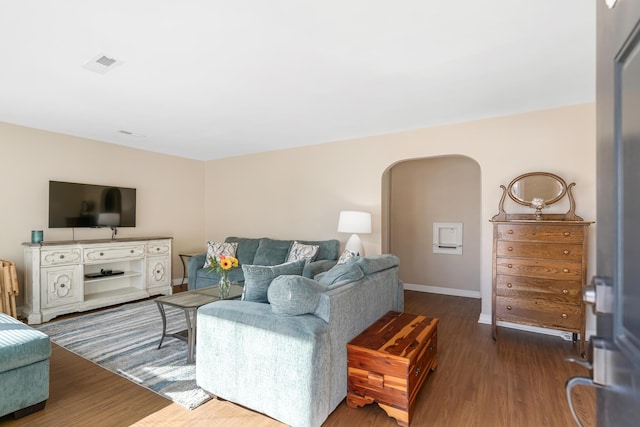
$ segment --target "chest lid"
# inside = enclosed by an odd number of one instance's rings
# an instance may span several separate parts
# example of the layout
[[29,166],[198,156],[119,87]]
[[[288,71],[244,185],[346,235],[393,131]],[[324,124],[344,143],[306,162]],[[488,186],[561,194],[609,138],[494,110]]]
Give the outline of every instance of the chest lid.
[[412,360],[416,358],[421,347],[435,331],[438,319],[419,315],[390,311],[352,340],[348,345],[370,350],[393,357]]

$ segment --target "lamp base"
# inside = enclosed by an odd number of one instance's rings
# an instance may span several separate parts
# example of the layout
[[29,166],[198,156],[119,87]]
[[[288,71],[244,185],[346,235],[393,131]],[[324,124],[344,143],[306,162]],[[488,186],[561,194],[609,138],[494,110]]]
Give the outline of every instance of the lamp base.
[[355,252],[356,252],[356,254],[360,256],[364,256],[364,248],[362,242],[360,238],[357,234],[352,234],[346,244],[345,249]]

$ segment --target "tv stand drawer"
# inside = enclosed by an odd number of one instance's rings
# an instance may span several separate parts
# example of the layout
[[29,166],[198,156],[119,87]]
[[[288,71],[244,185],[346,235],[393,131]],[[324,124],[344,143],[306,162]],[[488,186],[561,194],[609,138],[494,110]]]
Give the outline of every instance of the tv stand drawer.
[[139,258],[144,257],[145,251],[145,245],[134,245],[136,246],[118,247],[100,247],[85,249],[84,254],[84,261],[88,263],[95,262],[99,262],[109,260]]

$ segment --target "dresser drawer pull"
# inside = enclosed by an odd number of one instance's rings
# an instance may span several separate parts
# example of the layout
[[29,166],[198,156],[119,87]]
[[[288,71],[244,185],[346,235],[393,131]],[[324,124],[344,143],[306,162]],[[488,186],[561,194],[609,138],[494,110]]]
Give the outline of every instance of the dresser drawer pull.
[[507,266],[508,268],[512,268],[512,264],[508,264]]
[[564,319],[567,319],[568,317],[569,316],[565,313],[562,313],[561,317]]
[[509,229],[511,230],[508,230],[508,234],[513,234],[513,230]]
[[66,257],[64,255],[60,255],[59,257],[60,259],[64,259]]
[[104,253],[102,252],[101,251],[99,255],[101,256],[104,256]]
[[565,268],[563,270],[564,273],[569,273],[569,269]]
[[513,248],[512,247],[508,247],[507,251],[508,250],[509,251],[513,251]]
[[568,295],[569,291],[567,289],[563,289],[562,292],[564,295]]
[[562,234],[566,237],[568,237],[572,234],[570,232],[566,231]]
[[570,254],[570,250],[563,250],[563,254],[567,255]]
[[133,254],[134,252],[133,248],[131,251],[130,249],[130,253]]
[[513,284],[512,286],[512,283],[507,283],[507,288],[512,288]]
[[416,377],[419,376],[421,370],[421,366],[418,366],[415,371],[415,375]]
[[512,306],[508,305],[506,306],[507,310],[512,310]]

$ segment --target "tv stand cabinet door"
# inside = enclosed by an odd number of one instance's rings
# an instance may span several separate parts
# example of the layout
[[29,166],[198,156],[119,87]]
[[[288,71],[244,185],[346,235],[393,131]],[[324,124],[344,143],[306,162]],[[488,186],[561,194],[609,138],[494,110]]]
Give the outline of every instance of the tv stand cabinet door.
[[79,264],[74,265],[68,265],[42,268],[41,279],[42,281],[41,285],[42,295],[41,293],[42,308],[47,308],[82,302],[84,293],[83,289],[82,268]]

